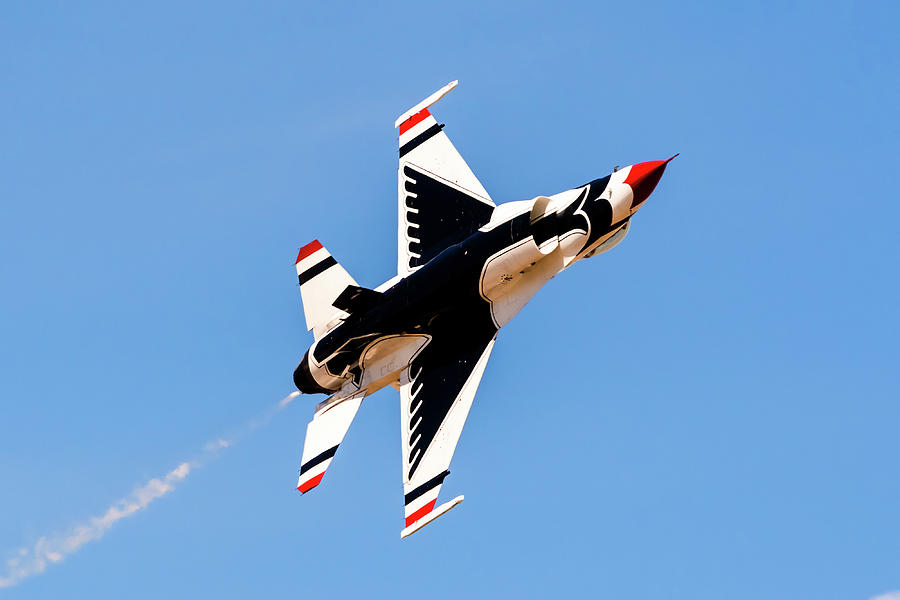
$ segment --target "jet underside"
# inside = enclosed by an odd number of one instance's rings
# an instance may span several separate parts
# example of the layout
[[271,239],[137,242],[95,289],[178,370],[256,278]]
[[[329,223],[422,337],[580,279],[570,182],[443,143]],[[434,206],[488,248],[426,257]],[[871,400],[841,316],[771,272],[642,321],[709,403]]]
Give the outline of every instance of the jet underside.
[[397,119],[400,134],[398,276],[375,290],[361,288],[318,241],[305,246],[297,257],[297,269],[306,320],[316,339],[294,373],[294,380],[301,392],[334,394],[319,405],[307,429],[297,489],[305,493],[319,484],[364,397],[390,384],[400,389],[404,493],[407,536],[458,504],[462,496],[435,509],[436,500],[478,385],[498,333],[548,280],[580,259],[604,252],[619,243],[628,231],[632,215],[654,189],[668,161],[640,163],[553,196],[495,205],[427,109],[455,86],[455,81]]
[[[337,327],[314,345],[311,358],[334,377],[345,377],[349,373],[358,384],[361,377],[361,358],[365,349],[380,338],[398,335],[425,335],[449,334],[453,337],[487,340],[492,338],[500,327],[492,309],[492,303],[484,294],[483,288],[485,269],[489,258],[496,258],[512,252],[524,242],[535,242],[528,212],[518,215],[487,231],[479,231],[463,241],[444,250],[427,263],[383,292],[377,304],[366,311],[350,315]],[[611,223],[612,208],[607,200],[599,197],[606,186],[608,177],[587,184],[583,189],[581,202],[575,202],[562,222],[561,239],[581,232],[585,247],[621,228],[625,222]],[[503,282],[507,284],[526,277],[538,261],[546,258],[539,253],[526,254],[526,260],[516,265],[520,271],[504,274]]]

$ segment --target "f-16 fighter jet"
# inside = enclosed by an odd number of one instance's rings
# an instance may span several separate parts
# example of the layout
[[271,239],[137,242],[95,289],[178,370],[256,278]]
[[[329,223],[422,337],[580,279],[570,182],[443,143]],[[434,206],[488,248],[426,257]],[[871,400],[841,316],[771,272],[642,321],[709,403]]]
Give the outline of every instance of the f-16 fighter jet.
[[548,196],[496,205],[428,109],[458,84],[455,80],[400,116],[394,124],[399,130],[398,208],[399,212],[397,275],[373,290],[361,287],[319,241],[313,241],[300,249],[295,263],[306,322],[315,339],[294,373],[294,383],[303,394],[332,394],[319,404],[307,429],[298,484],[299,491],[306,494],[321,481],[365,396],[392,384],[400,393],[405,524],[401,538],[413,533],[463,501],[463,495],[434,508],[478,386],[498,334],[546,282],[578,261],[606,252],[622,241],[629,230],[632,217],[654,190],[670,159],[630,165],[579,187]]

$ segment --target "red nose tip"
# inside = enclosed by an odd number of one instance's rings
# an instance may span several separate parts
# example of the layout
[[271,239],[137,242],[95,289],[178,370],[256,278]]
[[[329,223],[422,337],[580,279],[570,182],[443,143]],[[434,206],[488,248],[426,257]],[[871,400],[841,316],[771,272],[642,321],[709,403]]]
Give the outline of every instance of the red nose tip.
[[648,198],[655,188],[659,181],[665,169],[666,165],[678,155],[678,153],[666,160],[649,161],[632,165],[631,169],[624,183],[628,184],[632,188],[634,196],[631,208],[636,208]]

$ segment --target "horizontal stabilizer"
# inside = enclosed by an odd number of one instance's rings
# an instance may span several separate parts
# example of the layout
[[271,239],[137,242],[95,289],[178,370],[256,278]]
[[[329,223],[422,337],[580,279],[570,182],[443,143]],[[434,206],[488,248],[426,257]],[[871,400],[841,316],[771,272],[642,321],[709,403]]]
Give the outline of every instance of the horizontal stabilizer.
[[377,303],[381,296],[381,293],[370,289],[352,285],[348,285],[344,290],[334,301],[333,306],[349,314],[362,312],[370,308]]
[[330,404],[326,402],[324,407],[316,411],[314,417],[307,427],[307,432],[302,455],[300,473],[296,489],[305,494],[320,483],[336,452],[355,416],[365,395],[361,393],[338,402]]

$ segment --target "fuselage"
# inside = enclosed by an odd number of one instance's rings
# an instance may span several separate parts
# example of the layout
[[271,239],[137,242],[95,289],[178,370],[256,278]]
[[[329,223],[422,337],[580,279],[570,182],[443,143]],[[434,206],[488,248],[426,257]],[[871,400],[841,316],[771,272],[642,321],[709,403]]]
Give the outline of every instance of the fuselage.
[[381,294],[376,303],[349,315],[317,340],[309,349],[294,374],[294,382],[303,393],[331,393],[342,389],[352,394],[364,388],[370,393],[394,382],[432,337],[450,335],[459,339],[459,344],[484,344],[509,322],[546,282],[578,260],[603,252],[617,244],[629,229],[630,220],[656,186],[668,161],[652,161],[633,165],[579,187],[552,196],[498,205],[487,223],[465,239],[450,246],[408,276],[387,282],[378,288]]

